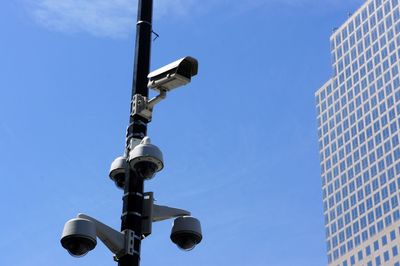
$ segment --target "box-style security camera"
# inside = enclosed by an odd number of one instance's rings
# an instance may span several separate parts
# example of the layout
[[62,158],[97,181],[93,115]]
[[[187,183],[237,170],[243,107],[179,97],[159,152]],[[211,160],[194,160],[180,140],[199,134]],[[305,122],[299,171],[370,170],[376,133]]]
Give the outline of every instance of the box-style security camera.
[[165,91],[169,91],[184,85],[188,84],[193,76],[197,75],[198,69],[198,61],[192,57],[188,56],[183,58],[169,64],[152,72],[148,76],[149,81],[148,83],[148,87],[159,91],[163,90]]

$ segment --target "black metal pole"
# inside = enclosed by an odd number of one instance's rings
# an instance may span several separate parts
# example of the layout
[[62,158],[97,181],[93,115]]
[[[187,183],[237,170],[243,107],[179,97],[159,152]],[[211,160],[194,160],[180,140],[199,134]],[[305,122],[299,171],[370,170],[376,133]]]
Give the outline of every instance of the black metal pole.
[[[144,180],[138,176],[135,172],[130,169],[126,173],[123,200],[123,207],[121,219],[121,231],[128,230],[134,234],[134,244],[129,253],[118,259],[118,266],[139,266],[140,262],[140,252],[142,229],[143,198],[144,190]],[[152,16],[153,0],[138,0],[138,13],[136,39],[136,44],[131,101],[136,93],[148,98],[147,78],[150,68],[151,37],[152,33]],[[147,127],[148,121],[142,117],[136,115],[132,116],[132,103],[131,106],[131,112],[127,134],[126,150],[129,154],[130,144],[133,139],[142,140],[147,135]]]

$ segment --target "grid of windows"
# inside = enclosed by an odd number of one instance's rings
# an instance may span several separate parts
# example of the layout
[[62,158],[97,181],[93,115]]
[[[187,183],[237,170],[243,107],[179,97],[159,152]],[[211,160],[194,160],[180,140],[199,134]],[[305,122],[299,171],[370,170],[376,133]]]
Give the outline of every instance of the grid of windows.
[[[400,224],[399,192],[400,188],[400,77],[399,73],[400,43],[400,13],[399,0],[369,0],[338,30],[331,36],[331,48],[333,71],[333,78],[316,93],[318,133],[323,190],[323,200],[328,258],[329,264],[338,262],[345,254],[354,253],[348,260],[343,261],[343,265],[354,265],[361,261],[368,265],[383,265],[388,261],[399,256],[397,246],[393,245],[388,249],[382,249],[392,242],[392,234],[386,235],[386,231]],[[363,261],[372,254],[380,254],[370,261]],[[365,248],[361,248],[366,243],[371,243]],[[378,240],[381,235],[385,237]]]
[[[399,250],[400,246],[399,241],[399,233],[396,234],[396,230],[391,230],[388,235],[384,235],[371,243],[366,245],[365,247],[360,248],[348,259],[343,260],[341,266],[352,265],[386,265],[393,258],[398,258]],[[380,254],[375,253],[381,250]]]

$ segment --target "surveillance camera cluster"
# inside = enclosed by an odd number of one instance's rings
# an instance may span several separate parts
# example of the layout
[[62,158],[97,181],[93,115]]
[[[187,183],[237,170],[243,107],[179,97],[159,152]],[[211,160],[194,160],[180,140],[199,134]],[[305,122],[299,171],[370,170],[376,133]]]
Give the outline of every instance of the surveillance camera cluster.
[[[76,257],[83,256],[95,248],[97,241],[97,237],[104,243],[117,259],[126,253],[130,242],[126,231],[122,232],[117,231],[89,216],[80,213],[76,218],[70,220],[65,224],[60,243],[71,255]],[[186,251],[192,249],[201,242],[202,238],[201,226],[199,220],[191,216],[189,211],[154,204],[153,196],[153,192],[148,192],[144,195],[152,195],[144,200],[143,206],[144,212],[148,214],[149,219],[142,221],[144,230],[143,238],[151,233],[151,223],[168,219],[175,218],[172,228],[170,238],[179,248]],[[109,176],[119,189],[124,189],[126,175],[127,171],[131,170],[135,172],[137,177],[148,180],[154,177],[156,173],[162,170],[164,166],[163,156],[161,150],[156,146],[152,144],[149,137],[146,137],[141,140],[133,142],[138,145],[131,145],[126,156],[120,156],[113,161],[110,168]],[[165,98],[166,92],[170,91],[180,86],[185,85],[191,81],[191,77],[197,74],[198,70],[198,64],[197,60],[191,57],[185,57],[155,71],[151,72],[148,76],[148,87],[159,91],[160,95],[146,103],[147,105],[135,113],[151,118],[152,107],[161,100]]]
[[156,146],[152,144],[149,137],[145,137],[137,146],[133,147],[129,153],[129,157],[127,158],[123,156],[118,157],[112,162],[111,167],[109,173],[110,178],[113,180],[118,188],[123,189],[125,184],[125,176],[128,166],[138,174],[138,176],[146,180],[150,179],[154,177],[156,173],[163,169],[164,165],[163,160],[163,156],[161,150]]
[[[126,245],[126,238],[124,234],[113,229],[101,223],[93,218],[83,214],[79,214],[78,217],[70,220],[64,225],[64,228],[60,242],[62,246],[66,249],[71,256],[78,257],[82,257],[95,248],[97,244],[97,236],[108,247],[110,251],[114,253],[116,258],[124,254]],[[178,216],[174,221],[170,236],[171,241],[184,251],[191,251],[195,246],[201,242],[202,236],[201,226],[199,220],[193,217],[184,215],[185,216]],[[165,212],[170,214],[170,210],[177,210],[166,206]],[[151,222],[157,221],[158,217],[153,217]],[[179,214],[174,214],[171,218]]]

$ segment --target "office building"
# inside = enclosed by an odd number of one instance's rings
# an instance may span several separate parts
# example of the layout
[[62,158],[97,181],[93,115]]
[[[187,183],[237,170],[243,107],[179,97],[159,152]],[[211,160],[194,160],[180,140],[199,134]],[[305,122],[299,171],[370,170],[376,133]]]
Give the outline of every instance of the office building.
[[400,266],[400,209],[399,205],[400,177],[400,78],[399,70],[400,56],[400,13],[399,0],[368,0],[341,26],[334,31],[331,37],[331,49],[333,73],[331,79],[316,92],[317,117],[321,170],[328,264],[344,266],[349,265],[389,265]]

